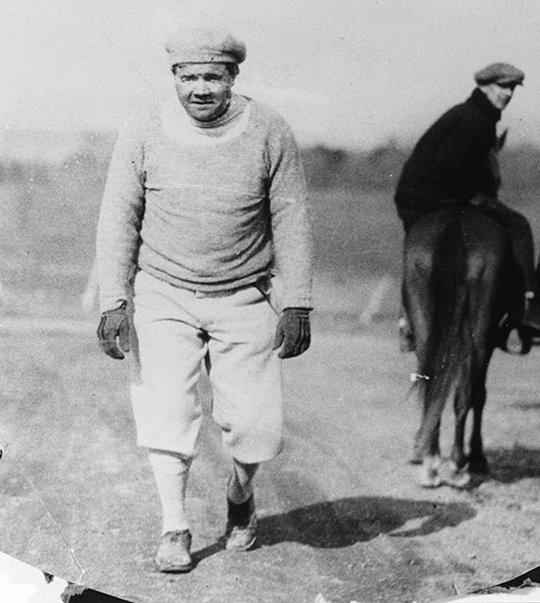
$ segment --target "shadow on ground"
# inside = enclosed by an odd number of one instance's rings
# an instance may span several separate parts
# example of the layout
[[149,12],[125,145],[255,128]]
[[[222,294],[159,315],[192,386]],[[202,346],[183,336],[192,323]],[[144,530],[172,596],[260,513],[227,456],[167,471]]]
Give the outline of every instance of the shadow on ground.
[[434,503],[430,501],[416,501],[382,497],[361,497],[341,499],[336,501],[319,503],[278,515],[263,518],[260,523],[261,543],[269,545],[285,541],[292,541],[319,548],[338,548],[369,540],[381,534],[389,534],[396,537],[424,536],[450,526],[454,526],[475,516],[476,512],[466,503]]
[[525,478],[533,478],[540,477],[540,449],[516,446],[510,449],[504,448],[498,448],[487,450],[486,453],[490,468],[490,473],[486,479],[498,481],[504,483],[512,483]]
[[[470,505],[463,503],[436,503],[429,501],[417,501],[383,497],[358,497],[314,504],[276,515],[263,517],[259,521],[259,546],[268,546],[286,542],[295,542],[317,548],[339,548],[370,540],[382,534],[398,537],[424,536],[438,531],[444,528],[455,526],[474,517],[477,513]],[[197,562],[218,552],[223,549],[222,543],[217,543],[195,553]]]
[[524,411],[540,411],[540,400],[519,400],[511,403],[507,405],[513,409]]

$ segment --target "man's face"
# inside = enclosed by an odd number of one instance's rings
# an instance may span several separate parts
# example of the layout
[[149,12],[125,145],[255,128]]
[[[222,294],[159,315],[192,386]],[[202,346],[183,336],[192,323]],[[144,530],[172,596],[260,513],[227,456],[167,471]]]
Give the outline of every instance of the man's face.
[[181,104],[188,114],[196,121],[207,122],[217,118],[227,110],[231,95],[231,90],[235,79],[229,72],[225,63],[189,63],[175,66],[174,74],[176,91]]
[[492,104],[498,109],[503,110],[508,104],[512,98],[516,85],[517,84],[502,84],[492,83],[481,87],[482,90]]

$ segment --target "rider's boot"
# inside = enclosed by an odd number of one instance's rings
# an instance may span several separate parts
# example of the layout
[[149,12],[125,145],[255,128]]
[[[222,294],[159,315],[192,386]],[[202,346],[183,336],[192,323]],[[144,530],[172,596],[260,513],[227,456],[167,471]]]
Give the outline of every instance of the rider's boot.
[[[499,323],[497,346],[507,353],[525,355],[530,351],[533,341],[533,337],[535,332],[533,320],[540,315],[533,313],[533,308],[534,293],[526,291],[523,303],[518,304],[507,313]],[[539,312],[540,308],[534,308],[535,312]],[[538,336],[540,336],[540,325],[539,323]],[[535,302],[534,306],[538,306]]]
[[529,291],[525,293],[525,298],[523,311],[523,315],[520,322],[523,327],[528,330],[533,338],[540,338],[540,301],[533,291]]

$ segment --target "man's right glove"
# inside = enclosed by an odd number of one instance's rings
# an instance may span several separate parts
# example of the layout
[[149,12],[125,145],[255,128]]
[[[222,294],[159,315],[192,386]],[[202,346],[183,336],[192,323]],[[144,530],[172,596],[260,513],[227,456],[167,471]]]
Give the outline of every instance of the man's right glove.
[[116,359],[124,359],[125,356],[123,352],[130,352],[129,335],[129,322],[126,309],[127,304],[125,301],[119,308],[103,312],[97,330],[97,335],[101,349],[110,357]]
[[307,350],[310,345],[311,335],[310,326],[309,309],[305,308],[286,308],[283,313],[278,323],[273,348],[275,350],[284,344],[277,357],[284,359],[298,356]]

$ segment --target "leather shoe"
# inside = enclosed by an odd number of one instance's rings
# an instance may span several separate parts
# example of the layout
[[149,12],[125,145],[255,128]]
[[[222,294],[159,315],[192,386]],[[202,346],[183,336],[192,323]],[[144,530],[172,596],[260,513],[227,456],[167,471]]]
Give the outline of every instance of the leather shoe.
[[225,548],[229,551],[243,552],[252,549],[256,543],[257,533],[257,520],[255,511],[254,498],[252,494],[244,503],[237,504],[227,499],[228,511],[227,524],[225,538]]
[[162,537],[155,560],[158,571],[166,573],[178,573],[189,572],[193,566],[190,551],[192,537],[190,531],[187,529],[180,531],[170,531],[165,533]]

